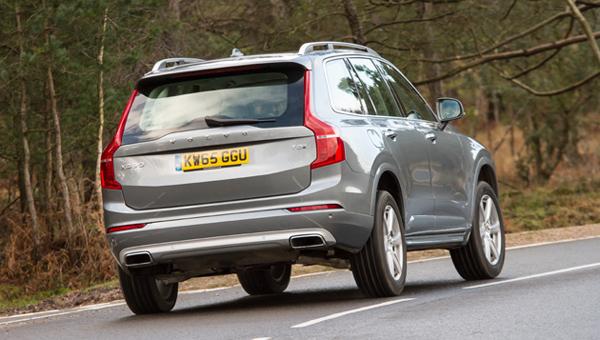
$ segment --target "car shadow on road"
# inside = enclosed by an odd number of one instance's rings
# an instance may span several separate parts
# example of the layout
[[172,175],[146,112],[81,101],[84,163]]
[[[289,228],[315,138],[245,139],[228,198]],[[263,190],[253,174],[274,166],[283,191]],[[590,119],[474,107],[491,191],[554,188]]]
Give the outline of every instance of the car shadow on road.
[[[253,313],[262,311],[277,312],[278,310],[285,311],[292,309],[320,308],[329,305],[339,305],[341,309],[354,307],[372,303],[384,302],[390,299],[378,299],[370,298],[361,293],[356,286],[290,291],[281,294],[271,295],[236,297],[222,301],[178,308],[169,313],[156,315],[136,316],[131,316],[119,319],[113,322],[130,322],[140,320],[147,320],[155,318],[178,318],[193,316],[224,314],[231,315],[235,313]],[[445,280],[443,281],[420,281],[407,283],[403,293],[397,298],[413,298],[432,293],[440,293],[449,289],[454,289],[465,281],[455,280]],[[189,296],[184,295],[179,298],[184,299]]]

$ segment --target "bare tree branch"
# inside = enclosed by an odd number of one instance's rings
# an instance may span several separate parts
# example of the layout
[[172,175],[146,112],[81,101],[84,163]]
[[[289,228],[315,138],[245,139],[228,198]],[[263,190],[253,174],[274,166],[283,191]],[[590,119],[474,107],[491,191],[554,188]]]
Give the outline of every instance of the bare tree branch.
[[[549,61],[557,55],[562,49],[563,48],[558,48],[547,56],[548,57],[543,58],[541,61],[530,67],[520,71],[520,72],[514,75],[510,76],[510,79],[516,79],[528,74],[533,71],[542,67]],[[568,38],[572,32],[574,19],[571,18],[569,28],[563,38]]]
[[590,1],[580,0],[576,0],[576,4],[581,4],[594,7],[600,7],[600,2],[598,1]]
[[[592,81],[600,75],[600,71],[598,71],[593,74],[579,81],[572,84],[559,89],[547,91],[541,91],[537,90],[526,84],[516,79],[512,79],[500,72],[499,73],[501,77],[508,80],[517,85],[529,93],[538,96],[546,97],[559,95],[573,90],[586,84]],[[497,72],[499,70],[496,68]]]
[[373,31],[381,28],[394,25],[414,23],[421,22],[425,22],[434,21],[455,14],[455,12],[447,12],[449,13],[444,13],[439,15],[427,18],[415,18],[403,20],[388,22],[376,25],[372,27],[363,33],[368,34]]
[[506,12],[500,20],[501,21],[503,21],[509,16],[517,2],[517,0],[513,0]]
[[575,17],[579,22],[587,37],[591,47],[597,59],[600,67],[600,49],[596,41],[591,27],[579,9],[572,0],[565,0],[567,3],[571,11]]
[[[467,70],[486,63],[497,60],[503,60],[521,57],[526,57],[551,50],[555,50],[560,48],[587,40],[586,35],[579,35],[571,37],[525,49],[507,51],[491,54],[483,54],[479,59],[469,62],[446,73],[436,77],[414,82],[416,86],[449,78]],[[593,37],[600,37],[600,31],[593,33]]]
[[[480,56],[480,54],[485,54],[504,46],[514,41],[532,33],[557,20],[567,17],[571,16],[571,11],[565,11],[556,14],[521,32],[509,37],[506,39],[492,46],[491,46],[480,52],[461,55],[440,59],[431,60],[427,59],[416,59],[415,61],[421,62],[438,63],[444,63],[463,60],[476,58]],[[581,7],[582,12],[591,8],[592,7]]]

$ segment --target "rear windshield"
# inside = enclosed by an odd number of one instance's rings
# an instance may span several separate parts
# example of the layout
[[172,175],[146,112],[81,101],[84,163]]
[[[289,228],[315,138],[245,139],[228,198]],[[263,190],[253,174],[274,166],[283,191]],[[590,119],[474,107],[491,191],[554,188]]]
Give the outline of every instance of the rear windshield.
[[148,84],[139,84],[138,89],[139,93],[135,99],[127,120],[123,137],[123,144],[130,144],[159,138],[173,132],[211,128],[205,121],[206,117],[228,120],[242,119],[265,120],[251,125],[261,128],[303,125],[303,68],[297,67],[268,66],[248,71],[238,71],[234,73],[196,75],[192,77],[156,80]]

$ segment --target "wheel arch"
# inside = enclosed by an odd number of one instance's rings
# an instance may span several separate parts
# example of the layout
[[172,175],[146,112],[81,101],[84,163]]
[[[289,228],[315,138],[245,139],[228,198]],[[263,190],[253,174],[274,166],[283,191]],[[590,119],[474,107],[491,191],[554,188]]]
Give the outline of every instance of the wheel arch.
[[405,200],[403,186],[397,171],[394,167],[388,164],[382,164],[378,169],[375,174],[372,187],[370,210],[372,215],[374,214],[377,192],[380,190],[386,190],[393,196],[401,211],[402,220],[405,220],[405,209],[404,204]]
[[488,163],[482,163],[478,170],[477,181],[477,183],[484,181],[488,183],[494,190],[494,191],[498,197],[499,193],[496,174],[494,168]]
[[[499,197],[499,192],[496,175],[495,166],[490,154],[484,149],[478,156],[474,169],[474,176],[471,184],[469,201],[471,206],[469,220],[469,234],[473,224],[471,222],[475,213],[476,201],[476,196],[477,184],[482,180],[487,182],[493,189],[497,197]],[[466,240],[468,240],[468,236],[467,234]]]

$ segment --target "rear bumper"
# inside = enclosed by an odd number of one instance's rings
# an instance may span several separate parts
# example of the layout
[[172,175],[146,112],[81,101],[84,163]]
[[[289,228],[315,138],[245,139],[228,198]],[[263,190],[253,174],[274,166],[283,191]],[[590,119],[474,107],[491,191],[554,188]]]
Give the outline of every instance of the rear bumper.
[[[119,253],[119,262],[129,268],[146,266],[175,261],[179,259],[193,258],[210,255],[225,255],[233,253],[246,253],[258,250],[277,249],[281,250],[296,249],[326,249],[335,245],[335,239],[331,233],[324,229],[318,228],[287,230],[230,235],[156,244],[137,246],[122,249]],[[316,239],[318,243],[300,247],[294,245],[293,241],[308,237]]]
[[[195,262],[194,267],[202,266],[223,268],[264,263],[295,260],[299,252],[298,247],[293,247],[289,240],[295,237],[306,235],[318,236],[324,240],[322,249],[338,248],[352,252],[360,249],[369,236],[372,216],[347,212],[342,209],[325,210],[300,213],[291,212],[285,209],[270,210],[235,213],[148,223],[144,228],[111,233],[107,236],[112,253],[122,267],[127,268],[169,263]],[[133,255],[146,255],[148,260],[135,263],[128,263],[127,258]]]
[[[373,225],[373,218],[370,214],[370,177],[354,172],[343,162],[312,171],[311,185],[300,193],[278,196],[190,206],[140,210],[127,206],[120,191],[103,190],[105,226],[110,227],[142,223],[146,224],[144,228],[110,233],[106,235],[112,253],[121,266],[126,268],[125,255],[135,252],[150,254],[152,264],[188,262],[196,266],[202,263],[204,267],[217,266],[223,268],[232,267],[252,261],[265,263],[277,260],[294,260],[299,252],[290,246],[289,237],[311,230],[324,237],[327,248],[336,248],[352,252],[358,251],[368,239]],[[322,204],[339,204],[343,209],[291,212],[287,208]],[[259,238],[264,237],[264,242]]]

